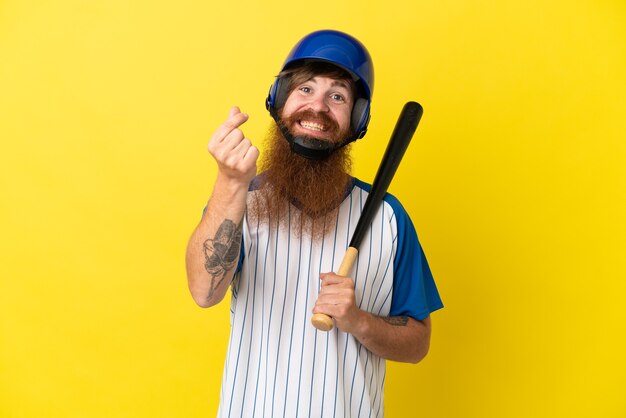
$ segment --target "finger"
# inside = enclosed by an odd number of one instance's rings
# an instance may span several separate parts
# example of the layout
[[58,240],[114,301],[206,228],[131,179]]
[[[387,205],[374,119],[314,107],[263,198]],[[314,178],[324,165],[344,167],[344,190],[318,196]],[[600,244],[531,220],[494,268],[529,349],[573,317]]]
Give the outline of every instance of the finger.
[[331,302],[327,302],[329,303],[323,302],[325,303],[319,303],[315,305],[313,309],[313,313],[323,313],[330,316],[334,318],[341,318],[345,313],[347,304],[338,302],[337,303]]
[[239,144],[227,154],[227,158],[224,161],[226,164],[246,172],[252,172],[256,173],[256,161],[259,155],[258,149],[254,146],[248,138],[243,138]]
[[349,295],[345,295],[341,293],[331,292],[320,293],[316,302],[316,305],[335,305],[349,302]]
[[246,153],[243,158],[243,160],[247,163],[255,163],[258,159],[260,152],[258,148],[253,145],[247,149]]
[[327,307],[324,309],[328,309],[328,307],[346,307],[355,306],[356,303],[354,298],[354,294],[349,292],[334,292],[324,293],[320,292],[314,306],[321,307]]
[[249,149],[252,145],[250,140],[244,137],[243,137],[237,145],[232,149],[231,154],[234,157],[238,160],[243,160],[245,156]]
[[342,276],[337,275],[333,273],[326,273],[321,275],[320,274],[321,284],[323,286],[337,285],[344,284],[353,286],[352,279]]
[[245,137],[241,129],[235,128],[224,138],[220,145],[222,147],[230,151],[234,149],[241,144]]
[[208,147],[209,152],[219,161],[224,161],[241,142],[244,138],[244,136],[240,129],[233,129],[227,136],[221,140],[217,140],[213,139],[209,142]]
[[335,285],[336,286],[325,286],[321,288],[318,294],[318,301],[324,302],[324,301],[330,300],[326,298],[330,298],[334,300],[338,298],[342,299],[346,298],[350,298],[354,296],[354,291],[352,288],[348,288],[343,286],[339,286]]
[[331,314],[332,306],[330,305],[320,304],[316,304],[313,309],[312,312],[314,314],[320,313],[323,314],[333,317]]
[[235,129],[237,129],[244,123],[248,120],[248,114],[239,112],[241,113],[236,113],[228,118],[222,125],[220,125],[213,135],[211,141],[217,142],[221,142]]

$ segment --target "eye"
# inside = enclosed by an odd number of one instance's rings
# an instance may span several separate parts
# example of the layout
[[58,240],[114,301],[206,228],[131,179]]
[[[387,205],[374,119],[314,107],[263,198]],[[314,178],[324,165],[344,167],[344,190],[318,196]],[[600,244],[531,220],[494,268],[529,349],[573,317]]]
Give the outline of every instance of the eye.
[[345,102],[345,97],[342,95],[338,93],[334,93],[330,96],[333,101],[340,102]]
[[301,86],[300,88],[299,86],[299,90],[304,93],[311,93],[312,89],[308,86]]

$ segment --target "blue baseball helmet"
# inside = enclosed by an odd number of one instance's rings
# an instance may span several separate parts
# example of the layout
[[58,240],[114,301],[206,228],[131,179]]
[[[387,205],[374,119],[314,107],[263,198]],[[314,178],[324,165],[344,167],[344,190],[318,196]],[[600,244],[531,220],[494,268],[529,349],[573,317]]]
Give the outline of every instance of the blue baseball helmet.
[[[353,135],[344,142],[341,146],[365,136],[370,117],[370,108],[374,82],[374,72],[371,57],[363,44],[352,36],[342,32],[331,30],[320,30],[307,35],[296,44],[289,54],[282,67],[281,72],[308,61],[320,61],[332,64],[344,70],[351,75],[356,85],[360,96],[355,98],[351,119],[351,124]],[[271,87],[266,102],[266,106],[272,116],[278,121],[277,110],[283,106],[287,98],[289,86],[289,81],[279,75]]]

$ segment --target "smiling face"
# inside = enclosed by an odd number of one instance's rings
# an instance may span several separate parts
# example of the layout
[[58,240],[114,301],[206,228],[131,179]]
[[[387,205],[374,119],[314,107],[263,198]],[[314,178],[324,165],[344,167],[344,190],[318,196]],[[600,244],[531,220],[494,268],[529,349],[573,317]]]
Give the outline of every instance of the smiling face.
[[282,119],[291,133],[297,136],[305,136],[335,142],[340,142],[348,136],[350,131],[351,116],[354,99],[351,83],[347,80],[318,75],[301,81],[296,80],[281,112]]

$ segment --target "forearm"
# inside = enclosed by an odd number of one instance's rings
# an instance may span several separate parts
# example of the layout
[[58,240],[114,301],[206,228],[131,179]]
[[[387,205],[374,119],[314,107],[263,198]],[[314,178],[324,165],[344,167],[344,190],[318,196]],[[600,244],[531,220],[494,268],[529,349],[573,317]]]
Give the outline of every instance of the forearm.
[[218,165],[218,173],[212,196],[209,201],[203,218],[192,234],[187,247],[186,261],[188,285],[195,302],[202,307],[210,307],[222,300],[231,282],[239,259],[242,231],[242,221],[246,207],[246,198],[249,185],[256,173],[256,162],[260,153],[244,135],[239,127],[248,120],[248,115],[240,112],[239,108],[235,106],[230,110],[228,119],[216,130],[208,144],[208,150]]
[[401,362],[417,363],[423,359],[428,352],[430,341],[430,318],[419,321],[409,317],[380,317],[361,310],[360,318],[351,333],[369,350],[380,357],[391,360]]
[[234,184],[223,179],[218,176],[214,189],[201,222],[194,231],[188,243],[186,258],[188,285],[194,301],[201,307],[210,307],[221,301],[226,293],[234,275],[240,252],[242,228],[242,220],[245,212],[247,184]]

